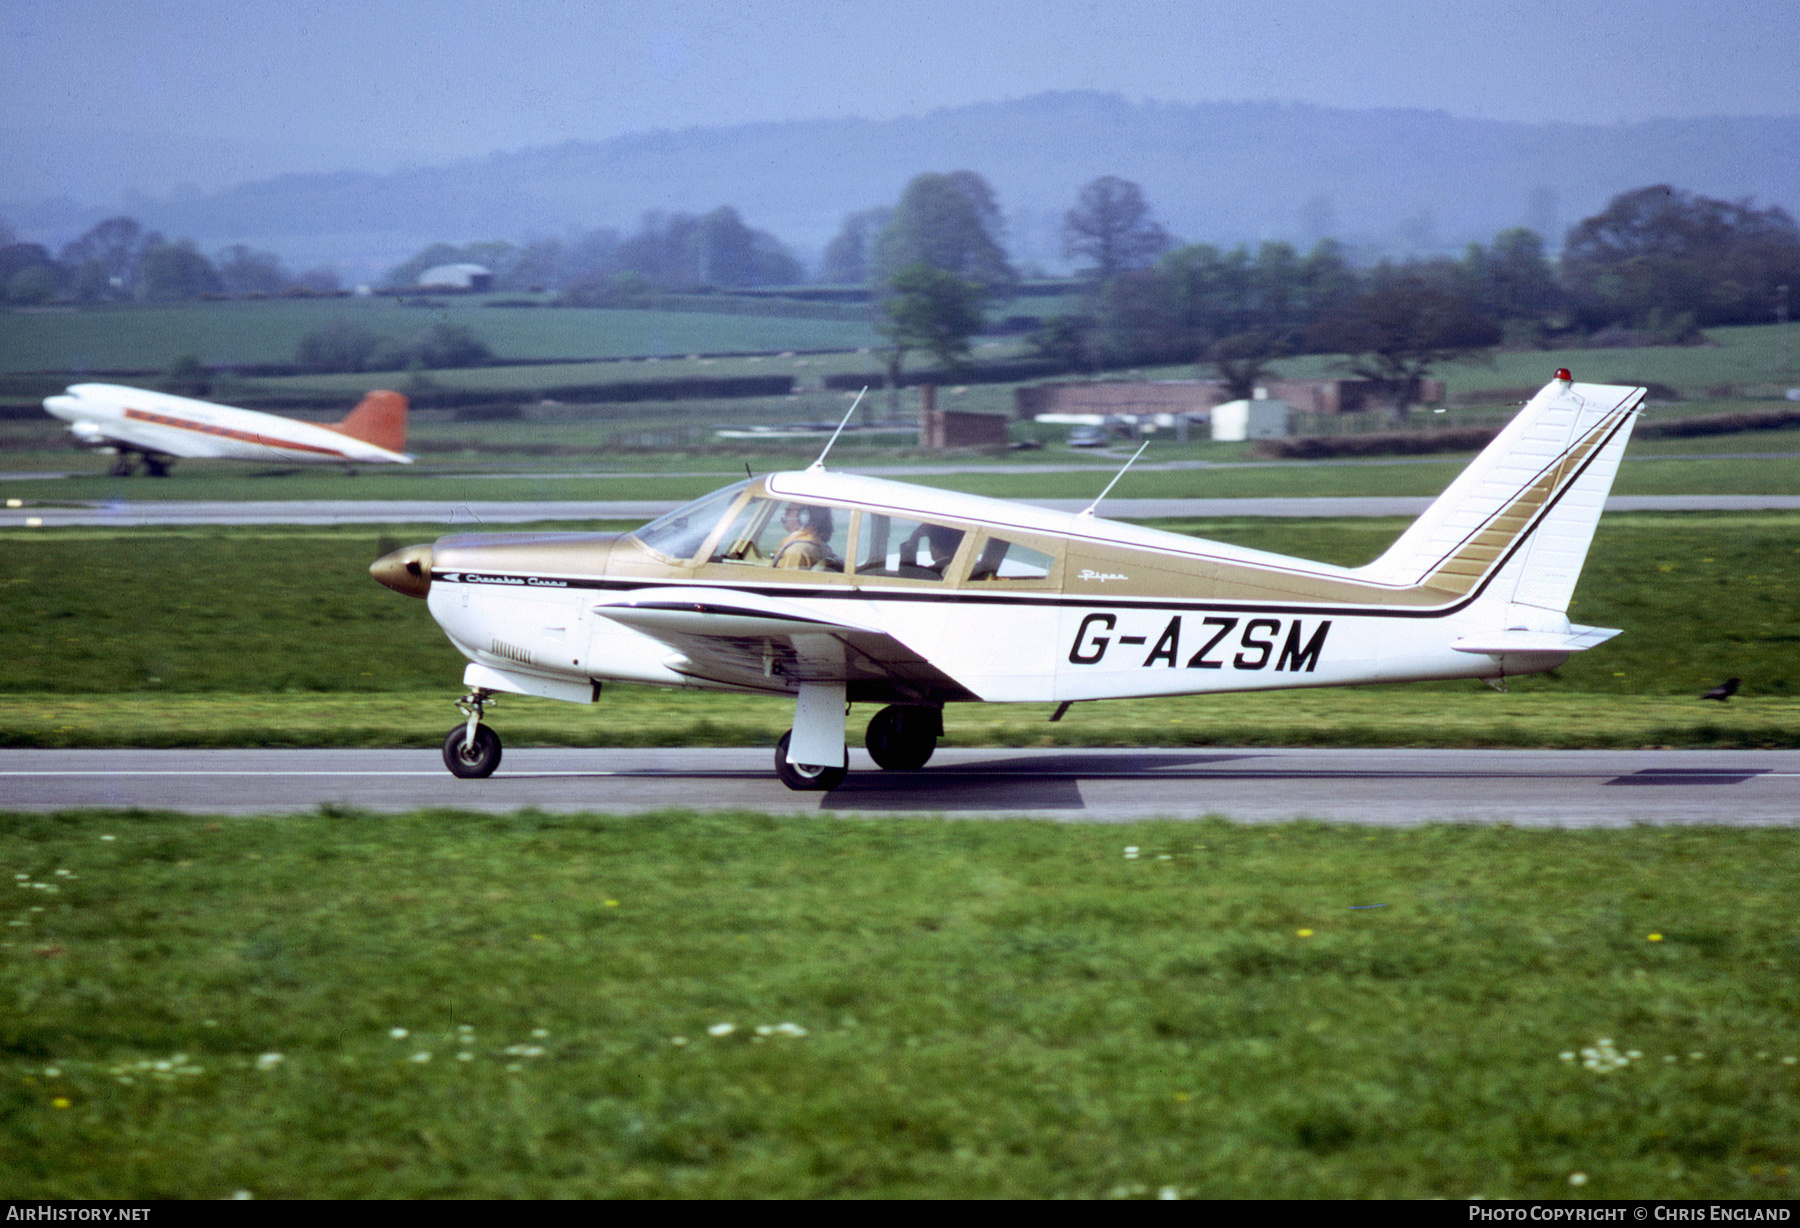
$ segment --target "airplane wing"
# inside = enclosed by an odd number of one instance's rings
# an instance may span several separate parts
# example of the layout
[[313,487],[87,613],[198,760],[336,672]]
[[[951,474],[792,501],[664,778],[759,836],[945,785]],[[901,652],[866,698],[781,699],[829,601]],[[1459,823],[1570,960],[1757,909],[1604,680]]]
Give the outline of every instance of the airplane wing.
[[124,446],[191,459],[197,455],[163,433],[133,430],[131,422],[111,421],[104,425],[91,421],[77,421],[68,428],[82,446],[91,448]]
[[973,693],[886,631],[827,618],[801,602],[740,591],[708,588],[671,587],[641,590],[617,599],[595,603],[592,612],[668,645],[678,655],[665,663],[676,672],[705,681],[762,689],[785,688],[799,682],[875,683],[878,689],[913,698],[974,699]]

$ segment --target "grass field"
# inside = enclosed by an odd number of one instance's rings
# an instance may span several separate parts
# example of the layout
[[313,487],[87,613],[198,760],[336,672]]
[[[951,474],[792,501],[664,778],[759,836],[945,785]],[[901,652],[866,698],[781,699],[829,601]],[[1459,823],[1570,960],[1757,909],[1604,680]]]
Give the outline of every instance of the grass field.
[[[737,444],[725,450],[612,453],[592,441],[645,420],[629,423],[494,431],[526,448],[548,446],[547,454],[509,454],[471,443],[469,451],[430,451],[418,465],[365,471],[353,478],[333,469],[281,470],[220,461],[183,461],[165,479],[107,477],[109,458],[65,449],[0,453],[0,467],[19,473],[71,473],[70,477],[28,477],[5,481],[2,493],[28,504],[188,500],[494,500],[505,501],[686,499],[706,493],[749,466],[755,473],[804,468],[817,456],[826,436],[763,445]],[[1465,455],[1384,461],[1247,463],[1243,445],[1153,445],[1113,492],[1119,498],[1311,497],[1369,495],[1433,496],[1441,492],[1468,461]],[[1613,491],[1619,494],[1800,494],[1800,431],[1788,430],[1686,440],[1633,441]],[[911,463],[947,467],[948,472],[904,477],[910,482],[1006,498],[1093,498],[1117,472],[1122,459],[1054,448],[1015,459],[970,453],[946,458],[898,448],[871,447],[851,440],[833,448],[832,467],[875,471]],[[642,426],[651,431],[712,420],[673,406],[668,417]],[[1162,460],[1210,460],[1211,468],[1162,470],[1142,467]],[[462,439],[471,428],[466,426],[420,433],[423,438]]]
[[876,339],[866,323],[773,316],[585,308],[531,309],[484,308],[481,298],[442,297],[424,301],[373,297],[353,298],[89,306],[65,311],[0,313],[0,372],[49,370],[164,369],[179,355],[193,355],[208,364],[291,363],[300,338],[339,319],[349,319],[379,334],[402,340],[437,323],[465,325],[482,337],[497,356],[508,358],[593,358],[870,346]]
[[[431,745],[451,723],[462,663],[419,603],[388,592],[366,577],[366,564],[389,547],[434,538],[436,528],[59,530],[5,534],[0,583],[11,617],[0,625],[0,745]],[[1800,611],[1791,598],[1800,583],[1800,513],[1636,515],[1603,520],[1571,614],[1577,621],[1624,628],[1625,634],[1548,675],[1514,680],[1508,696],[1468,683],[1082,705],[1056,726],[1041,705],[951,707],[947,740],[960,745],[1185,745],[1228,744],[1784,746],[1800,742]],[[509,745],[736,745],[773,743],[791,715],[787,704],[768,700],[619,687],[595,710],[526,699],[502,707]],[[1258,548],[1355,566],[1375,556],[1401,530],[1400,520],[1212,521],[1171,526]],[[1693,696],[1732,675],[1745,681],[1731,705],[1700,704]]]
[[[1203,747],[1649,748],[1762,749],[1800,747],[1800,697],[1775,695],[1740,696],[1724,706],[1679,696],[1528,690],[1519,679],[1506,695],[1469,683],[1107,701],[1078,705],[1056,724],[1048,723],[1054,704],[952,705],[945,713],[944,747]],[[453,668],[433,692],[194,693],[145,692],[116,695],[0,691],[0,747],[395,747],[436,748],[462,717],[452,706],[461,673]],[[594,708],[521,697],[499,701],[489,719],[510,746],[595,747],[595,766],[606,766],[606,748],[689,746],[772,747],[793,722],[792,700],[612,686]],[[848,717],[847,740],[858,746],[871,708],[859,705]]]
[[1302,824],[853,821],[665,813],[624,819],[435,813],[380,817],[329,809],[311,817],[216,821],[145,812],[0,817],[14,890],[0,960],[7,1012],[0,1014],[0,1196],[15,1198],[716,1197],[1793,1198],[1800,1161],[1800,940],[1791,903],[1800,889],[1800,832],[1695,828],[1559,831],[1464,826],[1377,830]]

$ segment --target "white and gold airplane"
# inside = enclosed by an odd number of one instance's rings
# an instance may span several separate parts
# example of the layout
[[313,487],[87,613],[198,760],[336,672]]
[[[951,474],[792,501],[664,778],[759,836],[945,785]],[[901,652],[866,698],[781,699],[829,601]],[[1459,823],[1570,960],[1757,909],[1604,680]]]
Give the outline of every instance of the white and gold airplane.
[[384,555],[370,570],[383,585],[428,601],[430,613],[465,657],[463,720],[444,738],[445,765],[458,777],[488,776],[501,760],[500,739],[479,719],[496,694],[510,693],[592,703],[608,680],[767,694],[795,701],[793,725],[776,746],[775,771],[791,789],[830,790],[846,777],[845,705],[879,704],[864,741],[880,768],[917,769],[933,754],[947,702],[1058,702],[1131,697],[1456,678],[1499,679],[1551,669],[1619,632],[1570,624],[1566,611],[1645,389],[1576,383],[1562,370],[1381,557],[1361,568],[1343,568],[1078,514],[826,471],[822,465],[739,482],[672,511],[631,534],[494,534],[449,536]]
[[318,424],[164,393],[108,384],[77,384],[44,401],[45,410],[71,424],[70,430],[81,445],[117,455],[110,474],[127,477],[141,464],[150,476],[164,476],[177,458],[213,458],[283,463],[332,464],[348,467],[371,464],[411,464],[414,458],[404,453],[408,402],[398,391],[371,391],[340,423]]

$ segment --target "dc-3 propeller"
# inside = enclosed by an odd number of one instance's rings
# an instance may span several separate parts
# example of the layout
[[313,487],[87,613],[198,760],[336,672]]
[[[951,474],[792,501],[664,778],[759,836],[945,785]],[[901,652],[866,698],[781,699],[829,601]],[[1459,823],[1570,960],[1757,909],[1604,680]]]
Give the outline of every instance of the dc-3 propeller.
[[1504,679],[1549,669],[1619,632],[1570,624],[1566,611],[1645,389],[1577,383],[1562,369],[1380,558],[1360,568],[1338,567],[1075,513],[826,471],[823,456],[807,469],[747,478],[671,511],[632,533],[460,533],[385,554],[370,571],[386,587],[427,601],[432,616],[466,660],[460,722],[445,735],[444,762],[456,776],[486,777],[500,764],[501,740],[480,719],[500,693],[593,703],[611,681],[781,696],[794,703],[793,725],[776,746],[775,771],[791,789],[830,790],[846,778],[845,715],[851,705],[878,705],[863,739],[875,764],[891,771],[923,768],[941,736],[944,705],[965,702],[1073,703],[1101,699],[1454,678]]

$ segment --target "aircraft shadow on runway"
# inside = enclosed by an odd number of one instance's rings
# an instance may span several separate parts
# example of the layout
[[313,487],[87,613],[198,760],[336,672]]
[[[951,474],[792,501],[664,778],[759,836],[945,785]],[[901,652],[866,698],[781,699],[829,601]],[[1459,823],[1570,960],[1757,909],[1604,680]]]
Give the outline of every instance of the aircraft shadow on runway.
[[1151,778],[1173,768],[1186,768],[1258,757],[1250,754],[1148,753],[1129,756],[1071,753],[1054,755],[1016,756],[912,772],[853,773],[821,803],[821,810],[898,810],[977,811],[1004,810],[1082,810],[1086,804],[1079,789],[1081,778]]
[[[1078,811],[1086,808],[1081,781],[1170,779],[1262,781],[1516,780],[1520,772],[1466,767],[1429,770],[1311,767],[1223,767],[1272,756],[1255,751],[1232,753],[1146,750],[1127,754],[1109,751],[1044,754],[1000,753],[991,758],[944,764],[916,771],[853,770],[841,785],[819,799],[822,811]],[[1623,775],[1587,771],[1525,772],[1524,777],[1591,777],[1592,783],[1607,785],[1734,785],[1766,773],[1767,767],[1731,769],[1705,768],[1646,769]],[[759,771],[627,771],[606,774],[611,781],[636,777],[758,780],[766,775]],[[508,777],[581,777],[579,773],[503,773]]]

